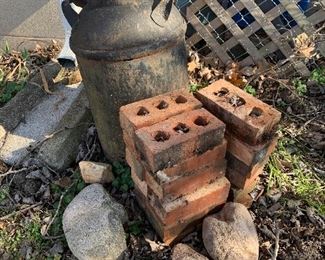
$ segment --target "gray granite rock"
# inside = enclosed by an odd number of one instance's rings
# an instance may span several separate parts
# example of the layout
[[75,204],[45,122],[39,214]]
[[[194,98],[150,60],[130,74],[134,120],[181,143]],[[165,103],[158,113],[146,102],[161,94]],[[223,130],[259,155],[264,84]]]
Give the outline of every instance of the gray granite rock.
[[219,213],[206,217],[203,222],[202,233],[204,245],[211,258],[215,260],[235,259],[248,260],[257,260],[259,253],[259,244],[256,229],[250,213],[244,205],[237,203],[227,203]]
[[66,209],[63,215],[63,228],[69,248],[76,257],[80,260],[109,260],[122,259],[124,252],[127,248],[126,243],[126,237],[124,232],[123,225],[127,220],[127,215],[122,205],[115,202],[100,184],[92,184],[83,189],[71,202]]

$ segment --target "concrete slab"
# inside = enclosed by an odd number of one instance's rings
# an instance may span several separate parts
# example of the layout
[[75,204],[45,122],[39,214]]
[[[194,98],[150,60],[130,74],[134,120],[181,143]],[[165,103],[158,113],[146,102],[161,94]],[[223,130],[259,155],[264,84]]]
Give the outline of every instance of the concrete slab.
[[59,14],[58,0],[22,0],[0,0],[0,46],[3,46],[6,39],[15,50],[19,44],[23,42],[27,48],[29,44],[34,44],[37,42],[46,42],[52,39],[64,39],[64,33]]
[[[24,121],[19,123],[19,124],[12,132],[8,134],[3,145],[0,150],[0,159],[11,165],[17,164],[29,155],[29,147],[34,144],[42,140],[54,132],[63,127],[73,127],[87,118],[89,123],[89,116],[86,116],[88,109],[87,107],[88,103],[84,92],[84,88],[82,84],[77,84],[68,86],[61,85],[57,87],[55,94],[47,96],[47,98],[42,99],[39,104],[29,111],[26,111]],[[67,143],[67,140],[56,139],[61,145],[56,143],[49,146],[56,146],[56,151],[52,158],[51,152],[41,147],[46,158],[50,157],[49,162],[54,158],[59,158],[56,156],[66,149],[62,145],[62,143]],[[81,135],[77,134],[77,137],[72,138],[77,144],[78,145],[80,141]],[[61,166],[67,164],[67,161],[71,162],[71,158],[63,163],[59,162]],[[67,147],[68,147],[73,145],[69,143]],[[66,133],[66,138],[69,138]]]

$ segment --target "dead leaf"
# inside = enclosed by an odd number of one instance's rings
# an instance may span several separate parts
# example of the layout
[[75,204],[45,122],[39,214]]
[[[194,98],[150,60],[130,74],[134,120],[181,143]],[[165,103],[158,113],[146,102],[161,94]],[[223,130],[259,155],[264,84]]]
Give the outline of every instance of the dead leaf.
[[63,188],[68,188],[72,183],[72,182],[71,178],[70,178],[66,176],[63,177],[57,181],[55,181],[55,184]]
[[43,89],[46,93],[50,94],[54,94],[52,93],[54,92],[50,91],[48,83],[43,70],[42,69],[41,67],[40,69],[39,69],[43,85]]
[[299,34],[296,38],[292,39],[294,40],[295,47],[297,52],[303,56],[307,58],[311,58],[312,57],[316,54],[315,51],[315,44],[313,40],[311,40],[309,36],[304,32],[304,33]]

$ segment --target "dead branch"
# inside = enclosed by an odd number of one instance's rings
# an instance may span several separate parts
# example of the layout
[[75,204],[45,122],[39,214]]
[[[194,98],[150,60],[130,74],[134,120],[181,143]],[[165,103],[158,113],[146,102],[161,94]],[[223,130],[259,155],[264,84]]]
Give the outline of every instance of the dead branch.
[[9,218],[18,214],[24,213],[25,212],[38,206],[42,204],[44,202],[39,202],[23,209],[13,212],[0,218],[0,221],[3,221],[9,219]]

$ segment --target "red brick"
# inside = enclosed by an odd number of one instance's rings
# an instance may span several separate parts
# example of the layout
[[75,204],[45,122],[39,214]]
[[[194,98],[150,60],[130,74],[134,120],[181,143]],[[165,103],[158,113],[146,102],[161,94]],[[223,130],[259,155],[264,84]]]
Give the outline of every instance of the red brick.
[[140,180],[143,181],[144,179],[145,168],[144,167],[141,163],[136,157],[134,153],[132,153],[127,147],[125,151],[126,156],[126,160],[131,169],[132,172],[136,175],[137,175]]
[[135,190],[139,192],[146,200],[148,192],[147,184],[146,182],[141,180],[131,169],[131,175],[134,185]]
[[254,145],[250,145],[244,142],[232,134],[227,131],[224,137],[228,140],[227,152],[231,154],[239,160],[248,166],[253,166],[263,161],[274,149],[278,139],[277,136],[273,137],[272,139],[267,141],[262,144]]
[[203,217],[210,212],[201,212],[198,214],[187,219],[183,219],[172,225],[167,226],[162,223],[160,219],[141,192],[134,190],[137,201],[140,206],[144,211],[153,227],[157,233],[164,243],[168,244],[168,245],[180,240],[186,235],[191,232],[195,229],[196,225],[200,225],[202,217]]
[[263,168],[267,161],[270,155],[274,150],[276,146],[278,138],[274,137],[268,144],[264,149],[264,151],[257,156],[254,162],[248,165],[246,164],[242,161],[237,158],[240,157],[244,158],[246,157],[241,155],[245,153],[242,150],[241,154],[238,151],[234,151],[237,152],[235,154],[231,153],[229,149],[229,144],[228,146],[228,150],[226,156],[228,164],[227,165],[228,169],[232,169],[234,170],[240,175],[245,178],[250,177],[257,169],[262,168]]
[[126,131],[129,136],[132,137],[135,131],[143,127],[150,126],[154,124],[165,120],[171,117],[182,113],[188,111],[194,110],[202,107],[202,104],[196,99],[188,91],[184,89],[185,90],[179,90],[172,92],[167,93],[150,98],[146,99],[123,106],[120,109],[120,123],[123,130]]
[[152,207],[162,223],[167,226],[172,225],[179,222],[197,215],[204,212],[208,212],[214,208],[226,202],[229,193],[230,185],[229,181],[224,177],[223,177],[210,184],[204,186],[192,193],[181,197],[175,200],[169,200],[167,199],[162,201],[157,198],[148,187],[148,194],[149,202]]
[[[275,109],[235,86],[224,80],[218,80],[209,86],[198,91],[195,95],[203,104],[203,106],[216,116],[226,123],[227,129],[246,142],[253,145],[263,142],[268,139],[269,136],[272,136],[281,117],[281,113]],[[235,102],[235,100],[242,100],[239,102]]]
[[232,187],[230,192],[231,194],[231,201],[243,204],[244,205],[248,208],[250,208],[254,200],[252,196],[250,194],[255,188],[258,182],[259,182],[259,178],[257,178],[249,184],[245,189],[238,189],[234,187]]
[[123,129],[123,139],[127,149],[138,159],[140,158],[137,153],[136,150],[135,144],[134,141],[134,137],[129,136]]
[[217,163],[215,162],[223,161],[225,157],[227,145],[227,140],[223,139],[222,143],[211,149],[202,154],[196,155],[194,155],[194,156],[181,161],[175,165],[171,166],[171,167],[160,170],[161,174],[166,176],[171,177],[179,176],[181,172],[182,175],[189,173],[190,173],[194,170],[192,169],[197,169],[205,165],[211,165]]
[[258,167],[256,167],[249,173],[247,173],[248,177],[239,172],[237,169],[233,169],[229,167],[227,167],[226,174],[227,179],[229,180],[231,184],[237,188],[242,189],[246,189],[252,185],[263,171],[264,167],[264,164],[263,164]]
[[150,172],[145,172],[145,180],[149,187],[155,194],[159,199],[174,199],[183,195],[186,195],[193,192],[199,188],[205,185],[214,181],[219,178],[224,177],[226,168],[226,163],[225,159],[220,161],[214,161],[214,163],[209,165],[204,165],[189,172],[185,174],[172,177],[164,176],[162,171],[158,171],[154,177]]
[[233,202],[239,203],[244,205],[245,207],[250,208],[254,200],[251,195],[247,192],[242,192],[238,193],[236,192],[234,196]]
[[[197,109],[199,110],[190,111],[170,118],[160,123],[147,127],[142,128],[136,131],[136,146],[141,155],[141,158],[148,164],[150,171],[155,172],[172,166],[186,159],[205,152],[221,143],[224,137],[225,125],[211,114],[204,109]],[[183,129],[184,131],[178,130]]]

